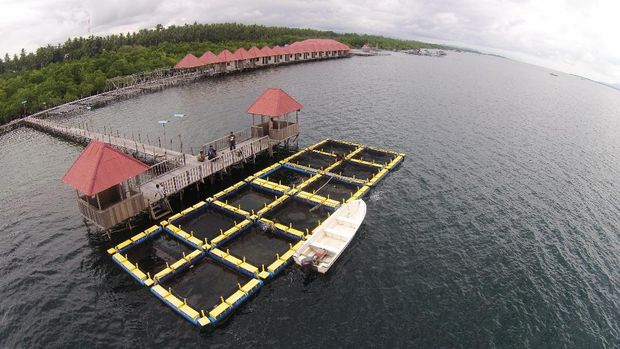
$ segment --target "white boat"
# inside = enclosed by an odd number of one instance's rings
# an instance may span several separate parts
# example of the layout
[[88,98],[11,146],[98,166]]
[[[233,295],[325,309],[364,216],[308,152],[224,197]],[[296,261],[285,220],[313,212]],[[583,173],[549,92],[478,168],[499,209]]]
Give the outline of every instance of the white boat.
[[363,200],[359,199],[345,204],[338,209],[319,226],[305,243],[297,250],[293,256],[295,262],[303,268],[311,268],[316,270],[321,273],[326,273],[348,245],[355,235],[365,216],[366,212],[366,205]]

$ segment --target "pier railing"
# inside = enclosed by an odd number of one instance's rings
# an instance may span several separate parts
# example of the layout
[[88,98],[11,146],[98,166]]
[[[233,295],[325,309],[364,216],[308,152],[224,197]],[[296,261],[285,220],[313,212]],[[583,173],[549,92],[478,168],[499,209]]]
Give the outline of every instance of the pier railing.
[[279,129],[270,129],[269,132],[269,137],[274,140],[283,140],[299,134],[299,125],[296,123],[292,123],[287,126]]
[[156,179],[172,171],[185,165],[185,159],[183,154],[178,156],[170,157],[165,160],[150,166],[148,170],[128,180],[130,187],[134,188],[138,188],[140,185]]
[[264,127],[255,125],[250,127],[251,129],[251,134],[252,138],[260,138],[264,136],[264,133],[263,128]]
[[143,193],[136,193],[120,202],[101,210],[95,208],[85,201],[81,199],[77,200],[81,215],[99,226],[103,229],[107,229],[129,218],[134,216],[144,210],[146,206],[143,197]]
[[212,160],[208,160],[184,171],[173,177],[164,180],[158,183],[163,188],[167,195],[173,194],[178,192],[182,189],[207,177],[218,172],[226,169],[233,165],[241,162],[269,148],[270,144],[268,135],[242,145],[232,152],[224,152]]
[[[211,144],[215,150],[219,152],[220,150],[229,148],[229,135],[223,137],[210,142],[203,145],[203,150],[206,151]],[[238,144],[253,138],[252,128],[250,127],[233,133],[235,136],[235,140],[236,144]]]

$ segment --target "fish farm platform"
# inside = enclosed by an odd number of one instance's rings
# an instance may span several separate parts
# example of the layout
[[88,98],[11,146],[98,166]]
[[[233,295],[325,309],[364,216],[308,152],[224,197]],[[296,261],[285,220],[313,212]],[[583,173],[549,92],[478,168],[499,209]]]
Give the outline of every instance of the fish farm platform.
[[114,262],[164,303],[197,327],[215,326],[251,297],[267,282],[272,279],[292,263],[293,254],[323,221],[342,204],[362,197],[404,159],[405,154],[342,141],[324,140],[290,156],[206,199],[173,215],[158,224],[107,250]]

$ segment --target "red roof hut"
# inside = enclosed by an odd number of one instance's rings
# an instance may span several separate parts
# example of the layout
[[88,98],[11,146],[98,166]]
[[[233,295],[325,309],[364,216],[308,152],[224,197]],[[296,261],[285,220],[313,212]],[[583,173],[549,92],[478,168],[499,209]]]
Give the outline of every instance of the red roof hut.
[[259,50],[264,54],[263,60],[263,64],[268,64],[275,61],[275,54],[272,49],[267,46],[265,46]]
[[217,57],[224,63],[226,63],[226,67],[229,69],[236,69],[236,62],[238,59],[235,55],[225,48],[224,50],[219,53]]
[[[262,135],[269,135],[271,139],[280,140],[284,140],[299,134],[298,115],[303,106],[280,88],[268,88],[251,104],[247,111],[253,117],[253,127],[261,128]],[[295,122],[289,121],[289,114],[295,111]],[[258,115],[261,117],[261,122],[257,125],[254,118]]]
[[203,63],[196,57],[192,54],[188,54],[178,62],[173,68],[182,69],[195,68],[203,65]]
[[220,72],[224,70],[226,65],[226,63],[222,61],[219,57],[212,52],[211,51],[207,51],[198,59],[206,66],[211,66],[216,72]]
[[92,141],[82,152],[61,180],[76,189],[78,193],[78,203],[82,216],[104,229],[109,228],[128,219],[146,208],[141,192],[127,181],[146,171],[149,167],[145,164],[122,152],[104,143],[97,141]]
[[281,61],[281,60],[285,58],[283,57],[286,53],[286,51],[281,47],[277,45],[272,48],[272,52],[274,57],[274,61],[277,63]]
[[199,59],[202,63],[206,65],[222,63],[222,60],[212,52],[210,51],[206,51]]
[[240,47],[232,54],[237,57],[239,68],[249,68],[253,67],[253,60],[255,57],[242,47]]
[[266,64],[266,63],[264,59],[267,55],[262,51],[255,46],[253,46],[248,50],[248,54],[249,54],[254,57],[253,60],[254,63],[260,65]]

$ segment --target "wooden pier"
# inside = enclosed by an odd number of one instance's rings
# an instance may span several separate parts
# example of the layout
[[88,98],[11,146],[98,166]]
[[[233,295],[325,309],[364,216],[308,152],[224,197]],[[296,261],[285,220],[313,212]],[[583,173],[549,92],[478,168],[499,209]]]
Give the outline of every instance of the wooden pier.
[[183,189],[222,171],[226,172],[231,166],[254,159],[257,154],[298,135],[298,127],[294,127],[286,133],[275,139],[268,135],[264,136],[256,129],[251,127],[234,133],[237,140],[236,149],[231,151],[228,147],[227,136],[206,144],[205,148],[212,144],[218,153],[216,159],[199,162],[195,155],[187,154],[120,137],[85,130],[73,127],[66,127],[50,121],[33,118],[24,119],[26,125],[44,132],[80,143],[86,144],[93,140],[109,144],[122,151],[142,160],[151,160],[156,163],[150,167],[148,171],[140,175],[136,180],[146,200],[153,202],[157,200],[157,190],[154,185],[159,184],[168,196],[179,192]]
[[78,204],[82,216],[106,231],[141,212],[148,211],[153,219],[159,219],[170,211],[161,209],[161,192],[166,196],[182,193],[184,189],[200,182],[204,183],[207,178],[214,179],[215,175],[224,175],[232,166],[255,160],[257,154],[267,151],[271,156],[274,147],[281,143],[288,144],[297,140],[299,134],[298,109],[295,109],[295,121],[289,121],[288,115],[280,115],[282,119],[274,120],[274,115],[265,115],[260,118],[262,122],[234,133],[236,146],[234,150],[229,149],[229,134],[203,145],[202,149],[206,151],[211,145],[216,151],[218,156],[210,160],[199,161],[196,156],[108,134],[100,133],[74,127],[67,127],[55,122],[30,117],[23,119],[24,125],[66,139],[82,144],[87,144],[93,141],[105,143],[139,160],[152,164],[147,170],[119,184],[118,190],[114,189],[116,198],[109,204],[101,204],[99,197],[78,194]]

